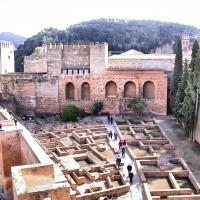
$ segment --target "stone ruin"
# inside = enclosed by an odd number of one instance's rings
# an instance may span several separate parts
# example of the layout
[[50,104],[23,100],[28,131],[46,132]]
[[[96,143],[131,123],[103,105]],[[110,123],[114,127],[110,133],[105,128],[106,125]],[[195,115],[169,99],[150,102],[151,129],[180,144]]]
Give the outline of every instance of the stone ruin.
[[128,146],[128,150],[132,158],[135,160],[137,169],[140,179],[143,184],[143,198],[147,200],[159,200],[163,199],[172,200],[187,200],[200,199],[200,185],[193,175],[191,171],[183,159],[176,153],[173,145],[166,136],[155,120],[150,118],[143,121],[137,120],[124,120],[120,119],[116,121],[116,126],[121,137],[127,140]]

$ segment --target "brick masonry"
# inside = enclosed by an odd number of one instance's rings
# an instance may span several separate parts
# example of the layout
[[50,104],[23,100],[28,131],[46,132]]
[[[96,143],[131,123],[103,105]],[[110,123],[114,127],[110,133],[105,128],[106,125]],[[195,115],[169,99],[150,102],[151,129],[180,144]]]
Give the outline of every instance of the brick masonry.
[[[154,91],[154,99],[144,99],[148,104],[148,110],[154,112],[161,114],[166,114],[167,106],[167,78],[163,70],[148,69],[126,70],[114,70],[108,67],[108,47],[106,43],[99,44],[77,45],[54,45],[46,46],[43,54],[38,58],[47,61],[46,73],[38,74],[38,68],[34,72],[31,64],[31,60],[35,61],[33,56],[25,58],[26,62],[25,63],[26,74],[0,75],[0,88],[1,98],[7,100],[14,96],[16,101],[17,110],[20,112],[31,113],[48,113],[53,114],[61,112],[67,104],[74,104],[90,112],[91,108],[95,101],[103,101],[104,106],[102,110],[115,114],[131,112],[127,107],[128,97],[124,97],[125,84],[131,81],[135,88],[129,88],[129,91],[133,91],[137,97],[143,98],[143,86],[145,82],[150,81],[153,83],[154,87],[150,92]],[[66,92],[66,83],[72,83],[75,89],[69,93],[73,95],[73,98],[67,99]],[[83,95],[81,89],[84,83],[89,83],[89,93],[87,90],[88,97]],[[115,86],[112,88],[106,87],[107,83],[112,81]],[[89,70],[86,74],[85,67]],[[108,91],[109,96],[105,96]],[[61,71],[65,69],[65,73]],[[80,98],[84,96],[84,99]]]

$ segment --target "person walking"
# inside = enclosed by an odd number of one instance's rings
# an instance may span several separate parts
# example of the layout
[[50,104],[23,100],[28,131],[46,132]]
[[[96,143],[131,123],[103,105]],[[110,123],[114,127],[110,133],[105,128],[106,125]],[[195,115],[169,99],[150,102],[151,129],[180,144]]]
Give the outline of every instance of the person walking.
[[131,164],[128,164],[127,168],[128,172],[128,174],[132,171],[132,167]]
[[122,152],[122,156],[124,159],[125,155],[125,150],[126,152],[124,144],[121,148]]
[[119,148],[120,150],[123,144],[123,141],[121,139],[119,142]]
[[134,172],[130,172],[129,175],[130,184],[132,184],[134,174],[132,173]]
[[111,130],[110,133],[110,138],[112,139],[113,134]]
[[110,114],[107,115],[107,121],[109,125],[110,122]]
[[116,161],[116,165],[119,170],[121,163],[121,158],[119,154],[118,155]]
[[110,117],[110,124],[113,124],[113,117]]
[[17,121],[14,117],[14,121],[16,127],[17,125]]
[[114,133],[114,140],[117,141],[118,137],[117,133],[115,131]]
[[124,139],[122,144],[125,146],[126,146],[127,142],[126,144],[126,139],[125,141]]

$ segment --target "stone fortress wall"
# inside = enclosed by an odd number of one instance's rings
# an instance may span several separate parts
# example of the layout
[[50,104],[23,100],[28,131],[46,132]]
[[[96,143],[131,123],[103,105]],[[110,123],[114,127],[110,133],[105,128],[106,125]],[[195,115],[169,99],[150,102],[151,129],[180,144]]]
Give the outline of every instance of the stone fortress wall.
[[2,98],[6,99],[11,96],[15,98],[17,107],[20,112],[40,113],[60,113],[67,104],[74,104],[85,109],[86,111],[90,112],[91,108],[95,101],[103,101],[104,105],[103,111],[107,111],[115,114],[131,112],[127,106],[130,99],[136,97],[142,97],[148,104],[148,110],[154,112],[162,114],[166,114],[167,106],[167,78],[163,70],[159,69],[152,63],[151,68],[141,68],[125,70],[115,70],[109,65],[108,52],[108,45],[105,43],[91,43],[87,44],[72,44],[74,45],[52,44],[46,45],[41,48],[37,48],[33,54],[25,58],[24,63],[25,74],[2,75],[0,87]]

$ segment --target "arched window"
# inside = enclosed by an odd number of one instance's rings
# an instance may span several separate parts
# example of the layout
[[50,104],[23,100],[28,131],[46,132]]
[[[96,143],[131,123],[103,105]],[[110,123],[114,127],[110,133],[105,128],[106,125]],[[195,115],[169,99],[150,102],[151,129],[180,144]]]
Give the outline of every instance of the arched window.
[[86,82],[84,82],[81,87],[81,99],[86,100],[86,99],[90,99],[90,85]]
[[148,99],[154,99],[155,97],[155,87],[153,82],[149,81],[148,81],[144,83],[143,88],[143,98]]
[[108,82],[107,82],[105,90],[106,90],[105,96],[107,97],[105,98],[113,98],[118,96],[117,91],[117,86],[115,82],[111,81],[110,81]]
[[74,87],[73,83],[70,82],[66,84],[66,91],[65,89],[66,95],[66,99],[69,100],[74,100],[75,95],[74,94]]
[[132,98],[136,97],[136,86],[133,82],[129,81],[124,85],[124,97],[127,97]]

